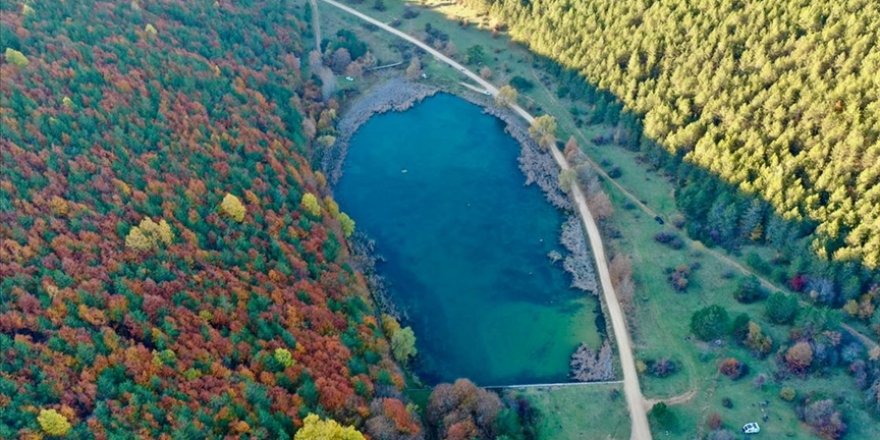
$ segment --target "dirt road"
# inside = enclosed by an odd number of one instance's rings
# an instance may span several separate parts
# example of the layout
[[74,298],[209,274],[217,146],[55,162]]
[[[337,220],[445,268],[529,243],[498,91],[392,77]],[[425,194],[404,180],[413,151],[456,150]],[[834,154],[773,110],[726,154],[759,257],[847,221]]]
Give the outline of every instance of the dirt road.
[[[590,211],[583,193],[576,184],[572,189],[571,194],[593,249],[605,302],[610,316],[622,367],[625,394],[631,421],[631,440],[648,440],[652,438],[634,360],[629,333],[626,327],[625,317],[612,284],[601,236],[596,222]],[[372,24],[417,46],[437,59],[449,65],[482,87],[493,96],[497,95],[498,89],[492,84],[454,60],[415,38],[386,24],[334,0],[320,0]],[[569,170],[570,166],[559,149],[554,146],[550,151],[561,170]],[[511,109],[530,124],[536,119],[518,105],[512,105]]]
[[316,50],[319,52],[321,51],[321,31],[319,15],[318,6],[316,0],[310,0],[310,3],[312,11],[312,23],[315,39]]

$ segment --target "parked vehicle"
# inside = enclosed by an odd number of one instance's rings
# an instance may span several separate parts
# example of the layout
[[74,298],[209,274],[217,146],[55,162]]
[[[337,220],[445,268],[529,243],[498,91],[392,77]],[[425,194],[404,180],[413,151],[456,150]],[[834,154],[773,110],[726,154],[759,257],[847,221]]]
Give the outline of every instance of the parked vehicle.
[[756,434],[760,432],[760,428],[757,422],[751,422],[746,424],[742,427],[742,429],[743,433],[748,434]]

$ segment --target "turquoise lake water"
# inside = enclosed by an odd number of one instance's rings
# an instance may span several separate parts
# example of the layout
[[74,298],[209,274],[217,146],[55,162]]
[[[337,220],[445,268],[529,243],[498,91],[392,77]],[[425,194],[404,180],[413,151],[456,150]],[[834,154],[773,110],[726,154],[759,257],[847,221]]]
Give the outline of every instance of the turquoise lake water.
[[518,166],[519,144],[504,132],[504,124],[476,106],[454,96],[443,94],[427,99],[406,112],[388,113],[371,118],[352,137],[343,175],[334,191],[341,208],[354,218],[358,228],[376,241],[377,250],[386,260],[376,270],[388,280],[392,301],[410,317],[402,324],[414,327],[419,354],[412,367],[421,379],[430,384],[466,377],[483,386],[567,381],[569,357],[582,340],[595,348],[600,342],[596,327],[596,298],[570,288],[570,279],[560,262],[553,264],[546,255],[552,250],[565,251],[558,241],[563,215],[550,205],[536,185],[524,186],[525,178]]

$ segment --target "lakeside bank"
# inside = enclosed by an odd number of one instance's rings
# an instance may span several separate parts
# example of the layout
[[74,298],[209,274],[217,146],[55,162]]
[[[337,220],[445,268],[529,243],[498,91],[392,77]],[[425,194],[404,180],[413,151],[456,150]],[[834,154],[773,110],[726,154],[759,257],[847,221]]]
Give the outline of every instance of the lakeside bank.
[[[545,187],[556,191],[562,199],[568,196],[558,188],[557,170],[548,152],[537,147],[528,135],[528,128],[512,115],[506,119],[490,99],[479,96],[466,97],[439,88],[410,83],[398,78],[375,85],[341,109],[334,155],[337,162],[324,161],[337,169],[339,180],[349,141],[353,149],[341,185],[334,185],[334,192],[358,222],[359,229],[375,237],[379,245],[370,254],[375,257],[384,252],[389,258],[382,271],[395,286],[395,298],[439,289],[449,293],[483,292],[490,307],[505,311],[515,321],[538,319],[547,307],[558,309],[573,300],[594,301],[594,295],[583,296],[583,289],[596,294],[596,282],[586,238],[578,225],[571,212],[554,203],[547,204]],[[405,264],[411,270],[438,257],[433,248],[409,249],[393,249],[403,241],[424,241],[430,236],[446,238],[437,243],[453,256],[455,241],[468,240],[476,245],[469,257],[471,267],[486,265],[491,278],[502,272],[549,276],[546,271],[555,272],[554,282],[515,281],[517,276],[501,284],[488,284],[485,275],[471,269],[421,276],[418,287],[401,280],[393,264]],[[554,342],[553,332],[568,332],[573,321],[589,345],[598,347],[597,330],[607,338],[599,306],[586,305],[591,317],[578,314],[576,321],[561,317],[557,320],[540,318],[543,324],[531,330],[533,340],[555,345],[553,358],[567,361],[577,344],[568,345],[571,335]],[[432,318],[433,324],[421,328],[420,340],[444,336],[443,326],[464,323],[458,312]],[[558,250],[567,255],[567,262],[581,262],[588,283],[572,283],[568,273],[573,265],[549,257]],[[504,292],[525,287],[532,292],[526,302],[520,300],[516,314]],[[481,288],[455,288],[449,279],[473,276]],[[521,252],[520,246],[538,246],[538,237],[543,245],[530,251],[526,260],[511,259],[504,251]],[[580,235],[578,242],[583,253],[575,254],[563,238],[573,235]],[[504,349],[490,345],[483,348],[504,363]],[[422,319],[429,309],[415,307],[410,311],[414,322]],[[462,214],[460,210],[471,202],[486,209]],[[515,365],[529,365],[535,357],[513,360],[519,354],[509,357]],[[411,110],[397,115],[386,115],[370,120],[372,116],[394,110]],[[541,377],[539,381],[565,379],[564,367],[556,377]],[[400,308],[405,321],[410,301],[404,299]],[[431,233],[438,219],[447,226]],[[412,191],[400,186],[403,180],[414,186]],[[535,221],[545,226],[521,228]],[[565,354],[560,359],[559,343],[563,343]],[[480,381],[496,385],[510,382]]]

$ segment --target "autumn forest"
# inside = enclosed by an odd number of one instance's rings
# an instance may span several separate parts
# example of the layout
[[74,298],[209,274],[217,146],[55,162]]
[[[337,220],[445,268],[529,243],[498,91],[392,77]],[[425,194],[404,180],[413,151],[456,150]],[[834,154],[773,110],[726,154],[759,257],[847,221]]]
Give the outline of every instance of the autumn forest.
[[343,229],[352,227],[327,194],[324,178],[308,166],[309,141],[302,128],[304,118],[321,119],[327,131],[334,102],[322,103],[318,89],[301,72],[303,25],[283,2],[144,2],[132,1],[7,2],[0,6],[6,61],[2,63],[0,231],[0,438],[15,438],[42,433],[67,434],[72,438],[113,438],[133,434],[150,438],[199,438],[240,434],[256,438],[286,438],[305,422],[318,431],[334,427],[310,413],[331,417],[346,425],[366,421],[404,436],[420,432],[420,425],[396,397],[404,382],[373,314],[363,281],[348,263]]

